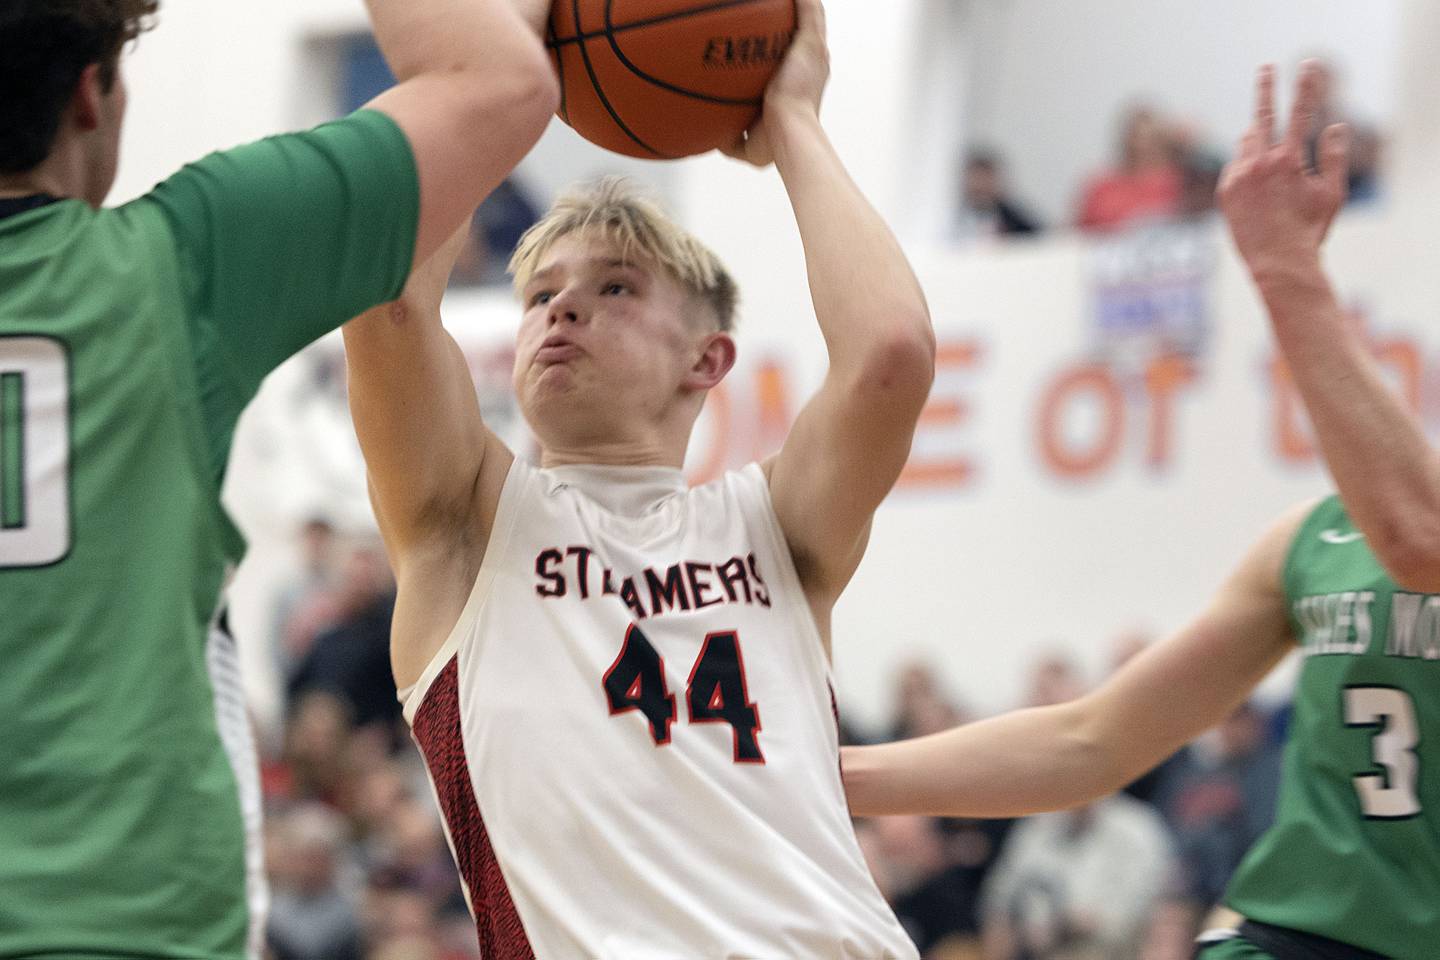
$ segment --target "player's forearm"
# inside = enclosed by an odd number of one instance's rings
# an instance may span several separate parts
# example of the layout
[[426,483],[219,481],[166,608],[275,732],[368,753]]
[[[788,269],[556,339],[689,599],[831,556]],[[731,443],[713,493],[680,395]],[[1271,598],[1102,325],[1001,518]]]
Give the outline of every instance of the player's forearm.
[[[927,395],[934,362],[934,337],[924,293],[893,233],[850,178],[813,111],[798,106],[771,124],[775,162],[790,197],[805,250],[811,296],[830,357],[831,372],[862,371],[876,364],[895,367],[899,387]],[[769,110],[786,110],[784,106],[766,105]]]
[[1404,586],[1427,592],[1440,591],[1440,460],[1415,417],[1385,381],[1361,331],[1345,316],[1319,263],[1301,259],[1290,265],[1256,272],[1256,280],[1267,307],[1278,342],[1309,412],[1322,452],[1353,519],[1391,575]]
[[378,44],[397,79],[403,82],[428,74],[482,73],[498,80],[535,70],[545,57],[539,28],[525,19],[531,15],[514,0],[366,0]]
[[1010,817],[1067,808],[1107,794],[1127,783],[1128,770],[1103,744],[1090,738],[1077,703],[1018,711],[921,738],[875,746],[845,748],[842,759],[845,786],[852,812],[860,816],[913,814],[987,818]]

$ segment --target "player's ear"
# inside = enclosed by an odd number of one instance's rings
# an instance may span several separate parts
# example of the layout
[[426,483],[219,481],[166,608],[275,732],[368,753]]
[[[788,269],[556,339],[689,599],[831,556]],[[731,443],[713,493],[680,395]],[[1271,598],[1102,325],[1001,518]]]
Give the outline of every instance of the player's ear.
[[88,132],[95,130],[100,124],[103,116],[103,104],[105,93],[101,64],[93,63],[84,68],[76,85],[71,103],[74,119],[81,131]]
[[703,344],[703,348],[688,373],[686,379],[686,385],[692,389],[707,390],[719,384],[733,367],[737,356],[736,344],[730,334],[718,332],[707,336]]

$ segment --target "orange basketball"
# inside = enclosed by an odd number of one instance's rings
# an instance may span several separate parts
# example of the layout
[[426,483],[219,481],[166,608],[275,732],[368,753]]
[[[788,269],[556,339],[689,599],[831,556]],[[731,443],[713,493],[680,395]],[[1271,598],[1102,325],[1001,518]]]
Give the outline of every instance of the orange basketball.
[[784,54],[796,28],[795,0],[554,0],[546,43],[561,78],[562,94],[559,116],[587,140],[620,154],[649,159],[671,159],[702,153],[734,142],[758,117],[765,87]]

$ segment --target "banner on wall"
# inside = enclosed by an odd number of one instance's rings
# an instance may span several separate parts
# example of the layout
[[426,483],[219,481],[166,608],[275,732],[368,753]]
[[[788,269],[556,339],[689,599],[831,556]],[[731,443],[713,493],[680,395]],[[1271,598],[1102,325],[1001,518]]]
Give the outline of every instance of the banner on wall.
[[[1184,622],[1272,515],[1327,488],[1305,417],[1248,283],[1214,224],[1174,231],[1152,231],[1099,246],[1066,239],[1000,254],[945,252],[915,257],[932,309],[939,343],[936,381],[898,487],[877,518],[867,560],[837,609],[834,629],[839,689],[863,705],[884,705],[886,683],[901,662],[918,656],[936,661],[980,711],[1014,705],[1026,665],[1046,650],[1063,649],[1095,667],[1106,660],[1109,637],[1142,629],[1160,632]],[[269,380],[242,425],[229,490],[231,506],[252,538],[285,533],[318,509],[356,528],[369,523],[362,464],[348,424],[340,343],[334,337],[316,345]],[[755,323],[742,332],[740,366],[711,396],[693,439],[686,471],[696,483],[775,451],[824,369],[814,328]],[[1385,223],[1353,222],[1332,247],[1332,265],[1347,299],[1371,331],[1376,356],[1408,403],[1429,416],[1430,317],[1415,312],[1404,270],[1376,271],[1385,256]],[[447,322],[469,361],[486,421],[524,457],[535,452],[509,388],[516,312],[508,296],[475,295],[447,302]],[[798,278],[775,276],[750,285],[749,303],[785,302]]]

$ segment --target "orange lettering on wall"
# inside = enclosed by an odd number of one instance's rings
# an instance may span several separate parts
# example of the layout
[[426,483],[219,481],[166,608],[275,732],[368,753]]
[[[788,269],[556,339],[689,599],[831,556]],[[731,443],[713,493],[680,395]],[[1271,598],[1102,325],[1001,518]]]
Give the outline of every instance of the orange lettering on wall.
[[761,460],[779,450],[788,434],[792,421],[785,371],[775,360],[763,360],[756,372],[756,425],[753,448],[754,459]]
[[1147,367],[1144,380],[1149,409],[1149,426],[1146,459],[1150,466],[1157,469],[1168,466],[1172,453],[1174,398],[1180,389],[1193,383],[1196,378],[1196,369],[1187,359],[1177,356],[1167,356],[1155,360]]
[[1412,412],[1420,413],[1423,372],[1420,352],[1414,341],[1407,338],[1379,341],[1374,346],[1375,356],[1382,365],[1387,366],[1399,376],[1400,395]]
[[[912,456],[897,481],[897,488],[928,489],[965,486],[975,475],[975,463],[967,456],[959,452],[943,456]],[[933,394],[923,409],[917,425],[917,441],[922,431],[953,430],[969,419],[970,405],[957,394],[938,395]],[[974,368],[979,362],[981,351],[978,341],[967,340],[940,343],[936,348],[936,374],[937,384],[946,372],[957,372]],[[942,390],[948,385],[940,384]]]
[[[1051,472],[1064,478],[1079,479],[1093,475],[1111,464],[1119,452],[1125,425],[1124,395],[1108,367],[1091,364],[1067,370],[1048,386],[1042,398],[1037,427],[1039,444],[1043,461]],[[1064,437],[1065,414],[1071,403],[1089,394],[1102,406],[1102,423],[1093,440],[1082,446]]]

